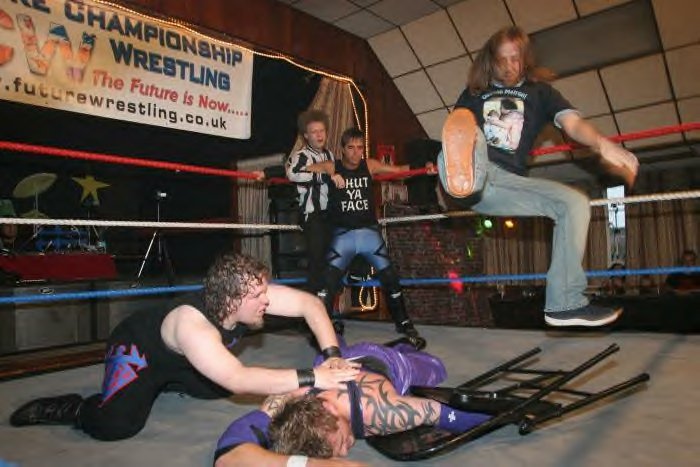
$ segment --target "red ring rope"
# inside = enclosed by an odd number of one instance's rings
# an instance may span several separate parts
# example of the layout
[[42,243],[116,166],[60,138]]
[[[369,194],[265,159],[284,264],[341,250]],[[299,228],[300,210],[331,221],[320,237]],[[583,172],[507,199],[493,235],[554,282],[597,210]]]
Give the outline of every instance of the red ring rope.
[[[233,178],[256,179],[256,174],[249,172],[245,172],[160,161],[66,149],[4,141],[0,141],[0,149],[31,154],[47,155],[68,158],[98,161],[107,163],[129,165],[202,174],[228,177]],[[668,126],[610,137],[609,139],[615,142],[619,142],[642,139],[695,130],[700,130],[700,121],[678,125]],[[428,173],[426,167],[397,173],[377,175],[374,179],[378,181],[384,181]],[[576,144],[568,144],[535,149],[529,154],[536,156],[575,149],[583,146]],[[284,179],[272,179],[271,183],[281,183]]]
[[44,146],[2,141],[0,141],[0,149],[4,149],[12,151],[23,152],[31,154],[48,155],[67,158],[98,161],[107,163],[137,166],[203,174],[240,178],[255,179],[256,175],[252,173],[183,164],[160,161],[149,160],[83,151],[55,148]]
[[[685,124],[661,127],[653,129],[630,133],[609,137],[610,141],[619,142],[643,139],[655,137],[675,133],[677,133],[700,129],[700,122],[692,122]],[[536,156],[575,149],[585,147],[577,143],[569,144],[540,148],[531,151],[531,155]]]
[[[659,128],[630,133],[609,137],[610,141],[619,142],[650,138],[669,134],[678,133],[695,130],[700,130],[700,122],[692,122],[684,124],[660,127]],[[536,149],[529,152],[533,156],[537,156],[585,147],[576,143],[562,145],[545,147]],[[382,181],[391,180],[411,175],[419,175],[427,173],[427,169],[423,168],[404,172],[378,175],[374,177],[375,180]]]

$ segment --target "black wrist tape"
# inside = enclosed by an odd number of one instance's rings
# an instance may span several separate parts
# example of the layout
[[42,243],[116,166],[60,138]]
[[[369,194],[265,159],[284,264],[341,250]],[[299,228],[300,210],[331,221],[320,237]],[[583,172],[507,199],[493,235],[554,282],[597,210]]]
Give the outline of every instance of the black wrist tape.
[[297,372],[298,386],[301,387],[313,387],[315,383],[315,375],[313,369],[297,369],[296,372]]
[[338,357],[341,357],[341,352],[338,346],[330,346],[322,350],[322,356],[324,357],[324,361],[330,358]]

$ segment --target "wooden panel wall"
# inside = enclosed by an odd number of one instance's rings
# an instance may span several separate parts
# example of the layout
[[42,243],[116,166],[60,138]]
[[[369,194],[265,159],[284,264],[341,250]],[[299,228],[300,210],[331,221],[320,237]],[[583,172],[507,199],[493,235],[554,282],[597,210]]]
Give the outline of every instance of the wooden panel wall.
[[328,71],[352,77],[361,87],[368,102],[371,148],[373,154],[377,144],[392,144],[396,146],[399,161],[404,161],[403,144],[411,139],[427,137],[425,132],[366,41],[279,2],[271,0],[129,0],[122,3],[155,12],[226,34],[242,43],[258,49],[281,52],[306,64]]

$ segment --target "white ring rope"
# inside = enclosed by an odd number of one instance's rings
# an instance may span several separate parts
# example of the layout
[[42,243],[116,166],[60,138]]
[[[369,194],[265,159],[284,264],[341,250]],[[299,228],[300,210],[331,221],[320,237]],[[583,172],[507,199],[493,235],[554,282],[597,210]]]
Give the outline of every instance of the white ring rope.
[[[614,204],[631,204],[655,201],[666,201],[684,199],[700,198],[700,190],[689,190],[687,191],[681,191],[664,194],[659,194],[641,195],[625,197],[596,199],[590,201],[590,206],[602,206]],[[427,220],[435,220],[456,217],[462,217],[477,216],[482,214],[472,211],[456,211],[446,213],[408,216],[387,218],[378,221],[382,224],[388,224]]]
[[[123,221],[72,219],[52,219],[34,218],[30,219],[11,217],[2,218],[2,223],[24,225],[49,225],[70,226],[135,227],[165,229],[172,228],[210,230],[222,229],[227,230],[272,230],[295,231],[301,230],[300,225],[270,224],[205,223],[187,222],[165,222]],[[700,198],[700,190],[689,190],[663,194],[655,194],[591,200],[590,206],[601,206],[613,204],[631,204],[655,201],[665,201]],[[379,223],[384,225],[389,224],[416,221],[444,219],[452,217],[466,217],[480,215],[472,211],[457,211],[447,213],[396,217],[379,219]]]
[[169,222],[120,221],[98,220],[70,219],[37,219],[9,218],[2,218],[2,222],[10,224],[37,225],[92,226],[115,227],[169,228],[200,229],[215,229],[236,230],[240,229],[263,230],[301,230],[299,225],[250,224],[222,223]]
[[686,199],[700,198],[700,190],[688,190],[662,194],[661,193],[646,195],[639,195],[619,198],[615,198],[591,200],[590,205],[593,206],[600,206],[610,204],[631,204],[655,201],[664,201]]

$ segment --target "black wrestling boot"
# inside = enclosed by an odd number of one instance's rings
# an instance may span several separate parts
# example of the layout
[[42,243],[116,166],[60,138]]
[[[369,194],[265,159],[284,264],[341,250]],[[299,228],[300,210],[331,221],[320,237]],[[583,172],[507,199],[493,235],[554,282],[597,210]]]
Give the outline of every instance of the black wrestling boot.
[[78,415],[84,401],[83,397],[77,394],[69,394],[61,396],[36,399],[25,404],[18,409],[10,416],[10,425],[17,427],[42,424],[73,425],[77,423]]
[[401,292],[386,294],[387,302],[387,307],[395,324],[396,331],[401,334],[404,334],[409,343],[418,350],[424,349],[427,344],[426,340],[419,335],[406,311],[403,296]]
[[427,341],[422,337],[421,337],[411,321],[408,320],[396,326],[397,332],[405,334],[406,338],[411,345],[417,350],[423,350],[427,345]]

